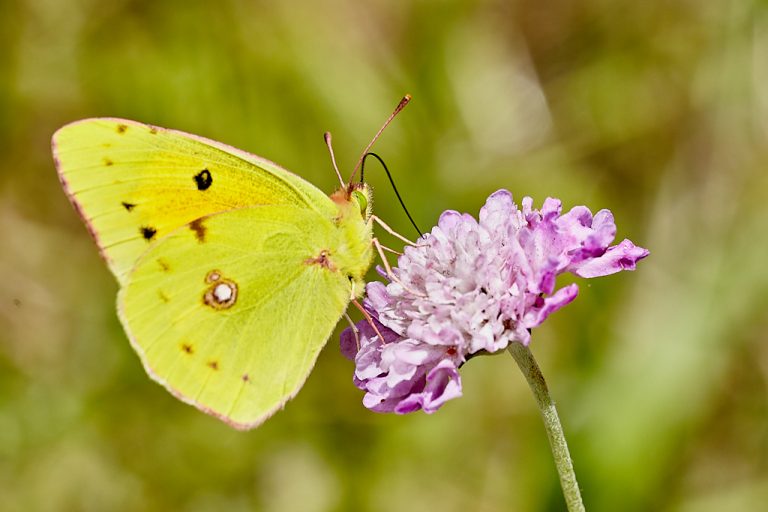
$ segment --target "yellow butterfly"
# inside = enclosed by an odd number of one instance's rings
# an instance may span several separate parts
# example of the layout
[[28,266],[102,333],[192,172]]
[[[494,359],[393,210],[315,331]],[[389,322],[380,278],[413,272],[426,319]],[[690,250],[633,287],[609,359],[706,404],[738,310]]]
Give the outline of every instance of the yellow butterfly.
[[[60,128],[52,138],[53,152],[61,183],[119,283],[118,314],[128,336],[149,375],[180,399],[242,430],[261,424],[299,391],[321,350],[350,301],[363,294],[365,274],[373,260],[371,191],[364,183],[343,182],[340,189],[328,196],[307,181],[265,159],[212,140],[181,132],[121,119],[99,118],[80,120]],[[410,99],[406,95],[363,154]]]

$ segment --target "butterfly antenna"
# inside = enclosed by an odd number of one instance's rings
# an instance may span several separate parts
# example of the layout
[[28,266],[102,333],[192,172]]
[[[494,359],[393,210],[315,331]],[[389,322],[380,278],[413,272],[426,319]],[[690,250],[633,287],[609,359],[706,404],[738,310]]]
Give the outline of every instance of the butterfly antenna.
[[412,97],[407,93],[400,101],[392,113],[384,123],[364,150],[354,169],[350,178],[348,187],[352,187],[352,182],[358,170],[361,166],[365,156],[384,130],[396,116],[410,101]]
[[337,165],[334,152],[332,146],[332,138],[330,132],[324,132],[324,139],[329,151],[333,167],[341,184],[342,188],[346,186],[346,185]]
[[363,182],[364,172],[364,166],[366,158],[373,156],[380,162],[402,207],[412,225],[419,234],[419,236],[423,236],[423,234],[415,222],[408,210],[396,187],[395,183],[391,174],[383,160],[377,153],[369,152],[363,156],[361,167],[360,165],[361,182]]

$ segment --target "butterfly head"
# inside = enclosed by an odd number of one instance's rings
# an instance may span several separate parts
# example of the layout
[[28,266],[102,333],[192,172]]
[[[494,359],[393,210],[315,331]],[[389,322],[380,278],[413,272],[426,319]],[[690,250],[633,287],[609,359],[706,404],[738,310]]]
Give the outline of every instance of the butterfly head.
[[359,214],[363,220],[367,222],[372,213],[372,197],[371,190],[366,183],[353,183],[352,185],[337,190],[331,197],[339,206],[345,215],[350,215]]
[[350,196],[350,202],[354,205],[356,204],[362,217],[366,220],[370,217],[371,211],[371,201],[370,190],[367,185],[363,183],[357,188],[351,191]]

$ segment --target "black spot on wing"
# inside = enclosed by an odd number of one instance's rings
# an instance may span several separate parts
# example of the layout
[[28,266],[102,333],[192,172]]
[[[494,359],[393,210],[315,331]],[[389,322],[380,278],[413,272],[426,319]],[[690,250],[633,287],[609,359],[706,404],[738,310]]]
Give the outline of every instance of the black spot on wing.
[[192,344],[188,343],[182,343],[180,346],[182,351],[188,355],[192,355],[194,352],[194,348]]
[[202,219],[196,219],[189,224],[189,228],[195,233],[195,236],[199,243],[204,243],[207,229],[204,225]]
[[122,206],[129,212],[133,210],[136,206],[136,204],[130,203],[123,201],[125,202],[121,202]]
[[148,226],[142,226],[140,229],[140,233],[141,233],[145,240],[150,241],[155,237],[157,231],[155,228]]
[[106,157],[103,160],[104,165],[107,166],[112,166],[114,162],[110,159]]
[[197,174],[193,178],[199,191],[203,191],[211,187],[212,181],[212,175],[208,169],[204,169]]
[[118,124],[116,127],[116,129],[117,133],[122,134],[126,132],[128,128],[128,126],[124,124]]
[[207,362],[207,366],[213,370],[218,370],[219,368],[219,362],[215,360],[214,360]]

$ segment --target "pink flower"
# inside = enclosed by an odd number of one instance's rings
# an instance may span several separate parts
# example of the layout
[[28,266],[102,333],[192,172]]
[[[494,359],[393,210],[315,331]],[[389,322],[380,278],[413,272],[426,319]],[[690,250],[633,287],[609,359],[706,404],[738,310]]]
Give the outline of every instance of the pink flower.
[[626,239],[609,248],[617,230],[610,210],[601,210],[594,217],[586,207],[578,206],[561,216],[561,201],[548,197],[540,210],[533,210],[531,198],[525,197],[519,210],[508,191],[500,189],[489,197],[477,220],[470,215],[448,210],[442,214],[436,227],[422,237],[415,247],[407,247],[393,272],[396,278],[387,284],[372,282],[367,285],[364,306],[373,318],[378,334],[366,320],[357,323],[358,335],[350,327],[341,334],[342,352],[356,363],[355,384],[366,392],[363,402],[366,407],[379,412],[407,413],[421,409],[430,414],[448,400],[462,395],[458,369],[472,354],[502,351],[512,342],[529,344],[531,329],[541,324],[549,315],[572,301],[579,291],[576,284],[555,289],[556,276],[567,271],[586,278],[608,275],[623,270],[634,270],[636,262],[649,254]]

